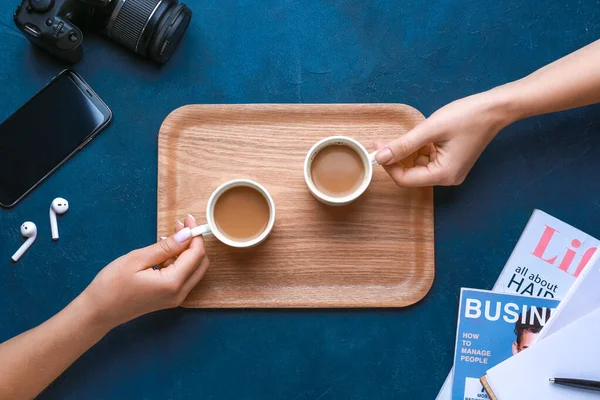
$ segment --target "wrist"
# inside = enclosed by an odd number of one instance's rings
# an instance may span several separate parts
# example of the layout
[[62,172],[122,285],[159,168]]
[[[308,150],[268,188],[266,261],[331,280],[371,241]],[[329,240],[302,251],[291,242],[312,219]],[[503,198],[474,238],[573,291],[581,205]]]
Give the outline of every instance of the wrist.
[[530,112],[527,107],[521,99],[519,95],[522,90],[520,81],[515,81],[494,88],[488,91],[483,93],[492,113],[495,117],[502,128],[524,118],[530,117]]
[[86,289],[70,304],[77,314],[80,320],[85,326],[90,328],[92,331],[102,335],[103,336],[119,324],[114,323],[107,317],[105,312],[98,305],[94,300],[92,295],[91,297]]

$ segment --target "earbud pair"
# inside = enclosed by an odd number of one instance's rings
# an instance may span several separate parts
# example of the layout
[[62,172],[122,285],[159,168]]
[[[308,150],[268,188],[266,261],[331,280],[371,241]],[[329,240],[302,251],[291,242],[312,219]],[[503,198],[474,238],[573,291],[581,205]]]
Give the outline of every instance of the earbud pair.
[[[56,241],[59,237],[57,221],[56,215],[64,214],[69,209],[68,201],[60,197],[53,200],[50,207],[49,213],[52,239]],[[28,250],[36,239],[37,235],[37,228],[35,223],[29,221],[22,224],[21,229],[21,234],[27,239],[11,258],[14,262],[18,261],[23,254]]]

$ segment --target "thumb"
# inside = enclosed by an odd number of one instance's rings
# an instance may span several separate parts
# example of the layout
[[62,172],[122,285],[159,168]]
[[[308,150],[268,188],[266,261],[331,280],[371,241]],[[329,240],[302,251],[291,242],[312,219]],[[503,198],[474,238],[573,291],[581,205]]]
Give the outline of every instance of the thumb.
[[390,165],[404,159],[424,146],[431,142],[429,131],[425,123],[421,123],[411,130],[398,138],[388,143],[377,151],[376,158],[377,162],[381,165]]
[[170,259],[178,256],[189,247],[191,237],[192,237],[191,229],[186,227],[173,235],[152,245],[140,249],[135,251],[136,257],[143,263],[143,267],[150,267],[156,265],[161,264]]

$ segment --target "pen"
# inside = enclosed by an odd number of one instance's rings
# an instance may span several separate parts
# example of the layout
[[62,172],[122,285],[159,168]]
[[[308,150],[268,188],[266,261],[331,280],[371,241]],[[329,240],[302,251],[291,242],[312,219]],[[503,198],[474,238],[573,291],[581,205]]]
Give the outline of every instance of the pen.
[[600,391],[600,381],[585,380],[581,379],[559,378],[550,378],[549,381],[555,384],[561,385],[589,390]]

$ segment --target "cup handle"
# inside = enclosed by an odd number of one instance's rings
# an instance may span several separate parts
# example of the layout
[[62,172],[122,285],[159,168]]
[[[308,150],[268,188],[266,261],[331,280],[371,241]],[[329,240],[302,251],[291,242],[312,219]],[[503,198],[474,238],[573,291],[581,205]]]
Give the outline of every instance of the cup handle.
[[191,230],[192,236],[193,237],[200,236],[198,235],[207,236],[212,236],[213,234],[208,224],[204,224],[196,227]]
[[370,162],[372,165],[376,165],[378,164],[376,158],[377,151],[374,151],[368,155],[368,158]]

